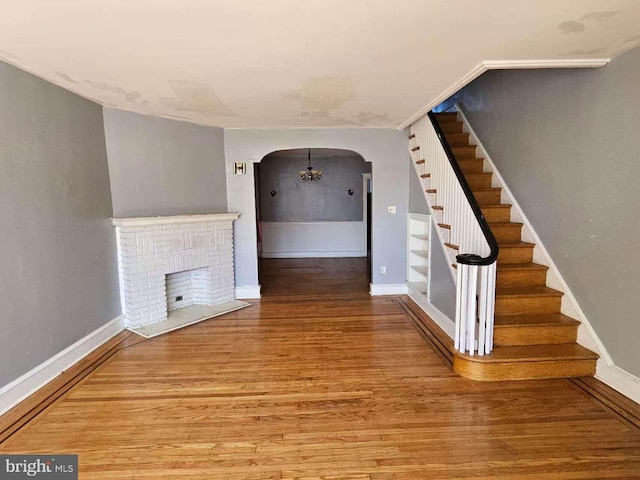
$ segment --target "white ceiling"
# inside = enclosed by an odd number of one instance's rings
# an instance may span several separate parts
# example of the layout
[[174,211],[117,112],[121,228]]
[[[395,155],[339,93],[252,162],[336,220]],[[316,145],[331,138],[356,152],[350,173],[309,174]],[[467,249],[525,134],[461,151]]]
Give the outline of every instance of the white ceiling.
[[0,59],[109,107],[230,128],[303,127],[397,127],[425,106],[429,106],[484,60],[556,60],[610,58],[640,44],[640,0],[154,0],[4,0],[1,11]]

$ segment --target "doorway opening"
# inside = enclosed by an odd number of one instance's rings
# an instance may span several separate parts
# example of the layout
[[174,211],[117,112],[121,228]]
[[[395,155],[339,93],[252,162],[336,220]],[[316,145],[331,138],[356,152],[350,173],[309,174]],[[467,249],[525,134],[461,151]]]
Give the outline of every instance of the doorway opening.
[[257,240],[259,267],[258,271],[263,297],[282,295],[306,296],[313,292],[313,297],[326,294],[334,298],[338,295],[368,294],[371,279],[372,165],[357,153],[349,150],[320,148],[306,148],[275,151],[265,156],[260,163],[254,164]]

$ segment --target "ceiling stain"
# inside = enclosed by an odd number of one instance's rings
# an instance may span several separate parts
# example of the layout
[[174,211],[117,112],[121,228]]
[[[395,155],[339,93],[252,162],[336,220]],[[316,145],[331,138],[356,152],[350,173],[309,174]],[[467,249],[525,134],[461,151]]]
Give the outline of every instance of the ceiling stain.
[[220,117],[224,117],[235,116],[235,113],[224,104],[219,98],[211,86],[203,84],[179,81],[170,81],[169,83],[176,96],[175,98],[163,98],[159,99],[164,105],[177,112],[188,112],[199,113],[207,116]]
[[142,98],[142,96],[140,92],[136,91],[132,92],[129,92],[125,94],[125,100],[129,102],[136,103],[137,103],[140,98]]
[[299,116],[301,117],[305,117],[322,118],[329,116],[330,112],[325,110],[317,110],[313,111],[304,111],[300,112]]
[[569,34],[580,33],[584,32],[585,28],[586,28],[584,24],[578,21],[573,20],[565,22],[558,25],[558,29],[564,34]]
[[640,42],[640,34],[638,34],[624,41],[626,42],[623,43],[628,44],[634,44],[638,42]]
[[183,121],[191,121],[193,120],[189,117],[177,115],[168,114],[164,113],[157,113],[157,112],[153,115],[163,118],[178,120]]
[[291,90],[284,92],[281,97],[284,100],[300,101],[300,90]]
[[118,93],[125,93],[123,89],[121,87],[113,86],[110,85],[102,82],[98,82],[90,80],[85,80],[85,83],[97,89],[102,91],[106,91]]
[[283,95],[283,99],[299,101],[303,110],[310,111],[328,111],[336,109],[340,107],[346,102],[356,97],[355,89],[351,80],[346,77],[338,77],[328,76],[308,79],[303,85],[301,89],[287,92]]
[[3,59],[11,62],[15,62],[19,61],[19,58],[12,54],[3,50],[0,50],[0,59]]
[[80,81],[79,81],[75,79],[71,76],[62,72],[56,72],[56,75],[66,81],[70,83],[76,84],[80,84]]
[[620,12],[616,11],[597,11],[595,12],[591,12],[587,14],[580,18],[580,20],[587,21],[591,20],[596,21],[604,21],[609,19],[615,16]]
[[356,116],[355,121],[360,125],[372,125],[387,124],[391,122],[391,120],[387,114],[381,114],[369,112],[359,112]]
[[610,19],[618,14],[618,11],[597,11],[595,12],[591,12],[584,15],[578,20],[572,20],[564,22],[558,25],[558,29],[564,34],[578,34],[584,32],[586,28],[585,22],[602,22]]
[[330,111],[324,110],[315,110],[311,111],[306,111],[300,112],[299,117],[304,118],[305,120],[305,124],[310,124],[314,126],[327,126],[331,125],[348,126],[357,126],[357,123],[348,119],[332,115]]
[[596,55],[602,53],[606,49],[600,48],[597,49],[586,50],[584,49],[578,49],[563,53],[562,53],[558,56],[562,57],[586,56],[591,56]]
[[[118,94],[122,96],[126,101],[131,103],[138,104],[139,100],[143,99],[142,94],[138,91],[128,91],[119,86],[115,86],[105,83],[101,82],[97,82],[90,80],[84,80],[84,82],[92,87],[101,91]],[[63,78],[64,78],[61,73],[57,74]],[[142,102],[143,106],[147,103]]]

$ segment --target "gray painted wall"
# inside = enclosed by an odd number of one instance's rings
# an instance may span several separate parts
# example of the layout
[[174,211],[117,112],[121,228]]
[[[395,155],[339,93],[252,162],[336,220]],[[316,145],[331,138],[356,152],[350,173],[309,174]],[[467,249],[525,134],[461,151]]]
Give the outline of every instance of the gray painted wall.
[[440,242],[435,229],[440,227],[435,227],[432,221],[430,241],[431,255],[431,261],[430,272],[431,276],[430,283],[430,302],[453,322],[455,322],[456,288],[450,269],[449,262],[443,246]]
[[[440,242],[432,221],[430,239],[431,259],[430,272],[431,276],[430,281],[430,302],[444,314],[454,322],[455,319],[456,288],[452,277],[444,248]],[[409,160],[409,206],[410,212],[430,215],[427,203],[418,177]]]
[[120,307],[114,230],[110,222],[112,211],[102,112],[101,107],[6,64],[0,63],[0,218],[2,222],[2,248],[0,252],[0,303],[3,307],[0,341],[0,387],[17,378],[119,315]]
[[[283,155],[278,152],[269,155],[260,162],[260,177],[261,217],[262,221],[281,222],[296,222],[363,221],[363,183],[362,174],[371,170],[358,154],[349,155],[343,154],[330,156],[326,153],[312,156],[312,166],[324,173],[320,181],[302,182],[297,175],[299,170],[304,170],[307,165],[307,150],[297,150]],[[353,195],[348,194],[349,189],[353,189]],[[272,196],[270,191],[275,191],[276,195]]]
[[227,212],[224,158],[224,133],[222,129],[197,125],[173,120],[151,117],[115,109],[104,109],[104,118],[114,216],[125,217],[214,213]]
[[[406,132],[390,129],[323,129],[253,130],[233,129],[225,131],[225,144],[227,175],[227,195],[229,209],[243,214],[235,223],[235,261],[237,286],[258,285],[254,186],[253,169],[249,167],[247,175],[234,175],[231,169],[232,162],[241,161],[249,163],[260,162],[264,156],[275,151],[296,148],[335,148],[351,150],[359,154],[367,161],[372,161],[373,202],[372,235],[373,239],[372,254],[373,282],[377,284],[404,284],[406,275],[406,223],[408,207],[407,179],[408,171],[408,145]],[[386,208],[391,205],[397,206],[397,215],[389,214]],[[383,265],[387,267],[387,275],[382,275],[379,268]]]
[[603,343],[618,365],[636,375],[640,375],[640,350],[637,345],[640,334],[637,303],[640,262],[640,224],[638,220],[640,167],[640,114],[640,48],[614,59],[607,67],[591,70],[498,71],[486,73],[457,95],[468,111],[470,120],[514,195],[540,237]]
[[431,215],[427,205],[422,188],[420,184],[420,179],[416,173],[411,160],[409,160],[409,212],[415,213]]

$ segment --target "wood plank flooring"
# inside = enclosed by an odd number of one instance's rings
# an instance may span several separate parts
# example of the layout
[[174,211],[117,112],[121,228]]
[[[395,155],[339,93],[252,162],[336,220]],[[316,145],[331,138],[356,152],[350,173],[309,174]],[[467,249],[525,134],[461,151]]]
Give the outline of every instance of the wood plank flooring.
[[1,453],[79,453],[81,479],[163,479],[288,480],[335,479],[359,480],[467,478],[524,479],[640,478],[640,436],[566,380],[482,383],[461,378],[450,371],[419,334],[403,307],[404,298],[341,298],[337,300],[299,301],[292,292],[265,298],[251,307],[121,349],[69,392],[1,445]]
[[319,298],[323,299],[354,298],[369,298],[369,260],[363,256],[354,258],[324,258],[302,259],[261,259],[259,264],[260,278],[262,289],[263,301],[296,300],[312,302]]

